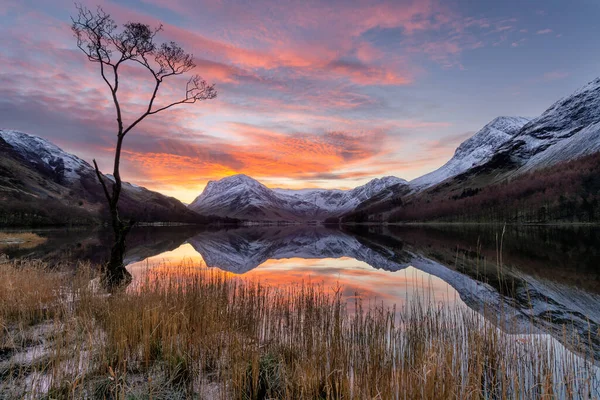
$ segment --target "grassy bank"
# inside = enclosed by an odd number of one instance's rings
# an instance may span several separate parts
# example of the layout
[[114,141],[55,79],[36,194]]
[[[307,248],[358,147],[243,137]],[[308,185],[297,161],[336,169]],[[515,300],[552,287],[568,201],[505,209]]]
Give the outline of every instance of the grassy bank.
[[0,397],[59,398],[154,399],[167,398],[248,399],[284,398],[333,399],[409,399],[554,398],[598,398],[600,390],[595,368],[571,353],[563,353],[555,342],[543,335],[525,336],[506,335],[466,307],[431,304],[420,298],[410,299],[403,310],[353,305],[357,312],[349,312],[340,288],[332,290],[315,286],[300,286],[278,289],[235,278],[226,273],[183,265],[175,273],[157,267],[126,291],[109,296],[98,290],[91,280],[95,276],[89,266],[80,266],[77,273],[45,270],[44,265],[0,263]]

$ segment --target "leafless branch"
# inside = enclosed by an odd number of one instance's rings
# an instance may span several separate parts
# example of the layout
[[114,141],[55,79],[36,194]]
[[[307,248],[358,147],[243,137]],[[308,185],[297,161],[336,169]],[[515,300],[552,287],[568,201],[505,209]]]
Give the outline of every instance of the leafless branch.
[[186,88],[185,98],[181,100],[149,112],[149,115],[156,114],[167,109],[180,104],[192,104],[198,101],[210,100],[216,98],[217,92],[214,84],[210,85],[198,75],[194,75],[187,83]]
[[98,179],[102,185],[105,196],[106,197],[109,204],[113,201],[112,200],[105,182],[104,183],[104,178],[98,167],[96,160],[94,158],[93,162],[95,169],[96,174],[98,178]]

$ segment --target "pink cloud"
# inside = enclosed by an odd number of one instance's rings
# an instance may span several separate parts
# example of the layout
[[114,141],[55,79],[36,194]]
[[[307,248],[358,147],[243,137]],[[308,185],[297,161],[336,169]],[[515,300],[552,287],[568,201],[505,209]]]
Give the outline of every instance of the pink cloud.
[[[400,136],[448,128],[450,123],[421,121],[418,113],[402,111],[389,94],[402,94],[426,74],[422,58],[439,64],[445,68],[462,68],[461,53],[485,46],[500,32],[516,29],[514,20],[464,18],[440,0],[405,0],[390,2],[340,2],[336,4],[311,2],[247,2],[233,7],[225,1],[143,0],[179,15],[166,21],[159,40],[175,40],[196,57],[197,72],[209,81],[217,83],[219,98],[203,105],[180,108],[147,120],[127,138],[126,175],[154,188],[170,185],[189,186],[237,172],[272,178],[278,165],[280,175],[306,179],[362,178],[413,168],[431,161],[425,158],[399,161],[395,154],[402,145]],[[67,11],[63,20],[32,10],[22,13],[12,27],[0,27],[7,45],[0,54],[1,93],[15,104],[35,103],[39,109],[63,118],[60,123],[73,123],[72,137],[62,136],[58,140],[73,148],[109,159],[114,143],[113,130],[115,122],[112,101],[95,65],[88,62],[76,47],[69,28],[68,11],[75,12],[71,0],[57,0],[56,5]],[[120,95],[129,121],[145,106],[150,94],[145,70],[127,66]],[[119,2],[104,0],[83,0],[90,8],[99,3],[121,23],[129,20],[158,25],[161,16],[154,7],[132,9]],[[158,105],[180,98],[186,77],[172,80],[161,89]],[[381,43],[371,38],[370,34],[381,30],[397,32],[393,43]],[[3,2],[0,12],[8,9]]]

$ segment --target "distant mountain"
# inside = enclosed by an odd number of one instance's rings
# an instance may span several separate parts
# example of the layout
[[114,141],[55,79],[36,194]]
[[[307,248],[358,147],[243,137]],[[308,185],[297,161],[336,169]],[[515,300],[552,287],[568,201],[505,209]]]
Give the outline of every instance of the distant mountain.
[[[105,198],[92,166],[81,159],[64,151],[52,143],[42,138],[13,130],[0,130],[0,201],[2,205],[0,212],[0,225],[39,224],[61,224],[68,223],[83,224],[99,222],[106,211]],[[123,216],[142,222],[206,222],[210,220],[190,210],[178,200],[129,183],[124,183],[120,204],[120,211]],[[113,177],[106,175],[109,180]]]
[[341,215],[354,209],[357,205],[389,187],[408,185],[405,180],[391,176],[375,179],[362,186],[347,191],[341,190],[307,189],[300,190],[278,189],[270,189],[259,182],[245,175],[235,175],[216,181],[210,181],[203,192],[189,205],[190,209],[200,213],[257,221],[321,221],[331,217]]
[[518,134],[523,127],[531,120],[523,117],[497,117],[460,145],[455,152],[454,156],[445,164],[437,170],[415,179],[410,182],[411,189],[420,190],[425,189],[468,170],[473,167],[489,161],[496,153],[501,146]]
[[458,147],[453,158],[438,170],[409,182],[410,190],[398,190],[385,196],[375,196],[340,218],[346,222],[383,221],[475,220],[488,221],[493,220],[526,222],[577,221],[591,222],[600,220],[600,180],[597,167],[600,149],[600,77],[554,104],[540,116],[534,119],[501,117],[494,120]]

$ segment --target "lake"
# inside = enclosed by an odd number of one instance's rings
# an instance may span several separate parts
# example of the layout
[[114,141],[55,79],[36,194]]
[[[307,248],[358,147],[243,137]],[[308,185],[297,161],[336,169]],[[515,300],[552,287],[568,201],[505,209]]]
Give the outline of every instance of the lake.
[[[454,225],[334,227],[289,225],[285,226],[245,227],[216,230],[193,227],[137,227],[129,236],[126,263],[134,278],[133,287],[147,269],[159,269],[166,273],[179,273],[181,264],[194,268],[219,268],[234,277],[256,280],[273,286],[322,285],[328,290],[341,290],[351,310],[359,298],[364,304],[375,303],[401,309],[408,299],[418,296],[434,304],[453,304],[475,310],[509,334],[547,334],[570,348],[577,345],[581,353],[593,352],[596,360],[600,359],[600,231],[598,227]],[[14,247],[4,250],[12,258],[39,258],[52,265],[69,260],[84,260],[97,265],[107,259],[111,233],[100,230],[76,229],[72,230],[41,230],[36,232],[49,240],[36,248],[22,249]],[[574,334],[565,335],[565,329]]]

